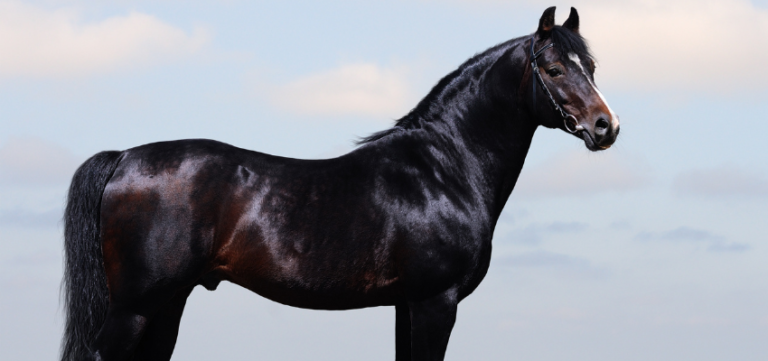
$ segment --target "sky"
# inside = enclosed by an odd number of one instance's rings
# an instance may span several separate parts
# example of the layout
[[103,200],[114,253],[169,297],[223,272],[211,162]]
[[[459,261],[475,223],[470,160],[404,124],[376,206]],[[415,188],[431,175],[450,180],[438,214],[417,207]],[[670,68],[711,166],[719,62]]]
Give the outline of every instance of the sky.
[[[581,14],[581,31],[598,59],[596,82],[623,124],[615,147],[600,153],[589,152],[579,140],[558,130],[539,128],[517,185],[496,228],[491,268],[481,286],[461,304],[445,360],[768,360],[768,155],[766,103],[768,87],[768,1],[724,0],[533,1],[474,0],[304,1],[182,1],[0,0],[0,360],[41,360],[56,358],[63,325],[58,290],[62,272],[62,210],[69,179],[78,165],[94,153],[171,139],[208,138],[272,154],[301,158],[330,158],[353,150],[355,139],[388,127],[418,102],[438,80],[476,53],[504,41],[534,32],[544,8],[557,4],[557,23],[562,23],[573,5]],[[225,281],[214,293],[198,287],[189,298],[173,360],[390,360],[394,358],[394,308],[383,307],[351,311],[311,311],[282,306]]]

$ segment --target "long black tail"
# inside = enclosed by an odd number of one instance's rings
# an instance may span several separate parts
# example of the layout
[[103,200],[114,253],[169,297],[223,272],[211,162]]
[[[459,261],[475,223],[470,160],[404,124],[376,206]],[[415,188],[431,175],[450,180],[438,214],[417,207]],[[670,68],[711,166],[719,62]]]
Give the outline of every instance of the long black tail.
[[62,286],[64,294],[66,321],[61,350],[61,361],[78,361],[90,358],[88,348],[103,324],[108,306],[108,293],[104,268],[99,226],[100,205],[103,192],[121,158],[121,152],[109,151],[96,154],[79,167],[72,180],[69,190],[64,218],[65,226],[65,268]]

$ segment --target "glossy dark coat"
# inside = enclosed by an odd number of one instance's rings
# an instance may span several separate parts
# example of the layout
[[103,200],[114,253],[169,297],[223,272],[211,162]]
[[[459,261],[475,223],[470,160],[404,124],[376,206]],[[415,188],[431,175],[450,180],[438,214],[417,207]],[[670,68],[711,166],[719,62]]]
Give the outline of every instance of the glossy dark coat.
[[[605,149],[615,140],[619,124],[592,85],[592,61],[578,32],[578,15],[574,9],[563,27],[554,27],[554,7],[545,12],[535,35],[514,39],[481,53],[444,78],[420,104],[393,128],[367,138],[355,151],[335,159],[301,160],[268,155],[209,140],[185,140],[150,144],[119,152],[102,152],[87,161],[73,177],[65,219],[67,323],[61,360],[167,360],[171,357],[186,297],[198,283],[212,290],[223,280],[234,282],[276,302],[303,308],[336,310],[396,305],[396,360],[442,360],[456,316],[456,304],[475,290],[489,268],[494,226],[517,180],[534,132],[539,125],[562,128],[562,121],[546,102],[531,103],[531,72],[527,50],[534,38],[539,48],[554,40],[562,41],[538,60],[553,95],[585,128],[579,134],[590,149]],[[579,52],[580,65],[563,58],[565,52]]]

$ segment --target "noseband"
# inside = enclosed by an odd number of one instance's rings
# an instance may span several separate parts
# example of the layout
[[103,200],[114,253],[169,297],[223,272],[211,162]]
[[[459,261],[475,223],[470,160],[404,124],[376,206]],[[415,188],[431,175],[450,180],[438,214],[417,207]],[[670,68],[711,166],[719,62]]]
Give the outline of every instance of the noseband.
[[[532,70],[536,81],[532,81],[533,89],[533,99],[534,113],[536,108],[536,83],[539,83],[547,96],[548,96],[550,103],[556,112],[558,112],[563,120],[565,130],[571,133],[576,133],[584,128],[578,124],[578,120],[572,115],[566,112],[557,102],[553,97],[550,91],[544,82],[539,70],[537,63],[537,58],[546,50],[553,47],[555,44],[551,43],[541,48],[538,52],[534,52],[535,39],[532,36],[531,41],[530,55]],[[569,125],[569,119],[572,120],[573,125]]]

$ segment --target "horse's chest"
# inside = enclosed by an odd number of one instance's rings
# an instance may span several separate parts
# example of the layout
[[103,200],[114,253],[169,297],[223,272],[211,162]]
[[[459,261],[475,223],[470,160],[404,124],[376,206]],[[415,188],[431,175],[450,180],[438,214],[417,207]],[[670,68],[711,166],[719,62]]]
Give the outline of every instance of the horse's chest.
[[405,271],[403,275],[409,285],[418,288],[449,288],[456,287],[462,294],[465,289],[471,292],[479,283],[487,271],[490,260],[490,239],[474,235],[470,232],[457,232],[449,234],[442,234],[442,237],[427,237],[417,232],[410,245],[404,253],[408,255],[401,266]]

